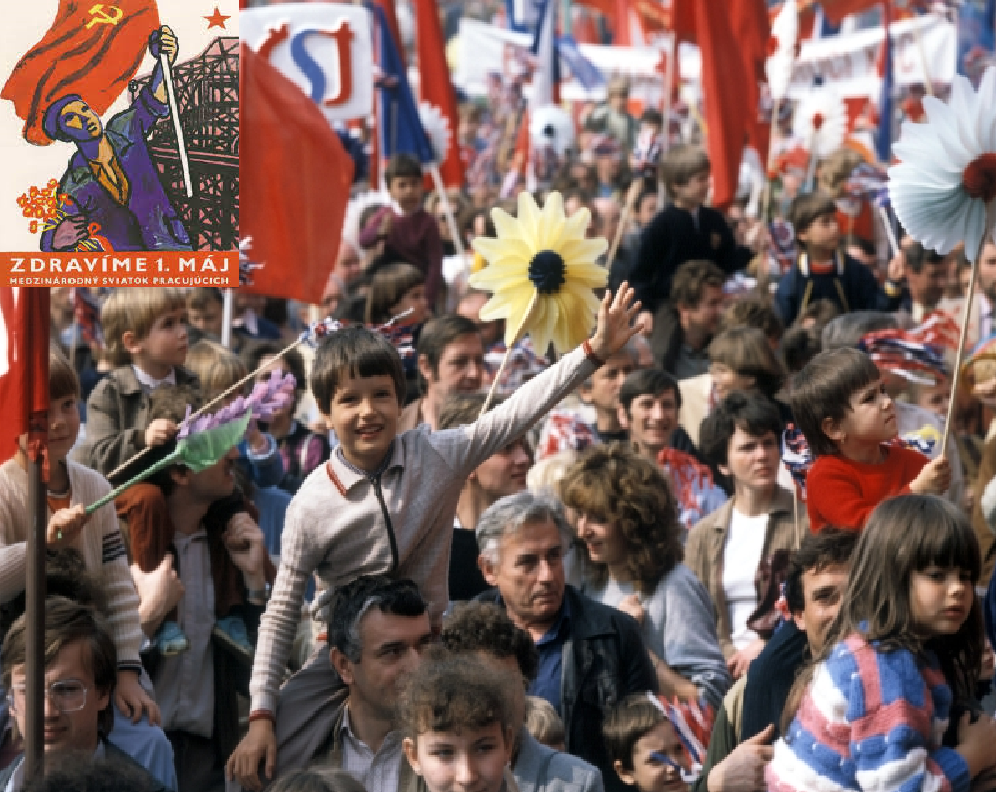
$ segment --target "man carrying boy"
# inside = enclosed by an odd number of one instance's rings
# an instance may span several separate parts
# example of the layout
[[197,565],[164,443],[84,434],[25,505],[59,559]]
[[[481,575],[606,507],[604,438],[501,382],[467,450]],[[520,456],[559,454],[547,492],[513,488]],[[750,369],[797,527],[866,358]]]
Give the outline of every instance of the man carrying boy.
[[717,331],[722,315],[724,273],[715,263],[705,260],[687,261],[678,267],[671,286],[670,304],[662,307],[654,318],[651,346],[654,358],[658,365],[677,379],[683,380],[706,373],[710,364],[706,349]]
[[703,206],[709,192],[711,167],[708,157],[700,147],[689,145],[679,145],[670,149],[662,162],[661,176],[672,204],[657,215],[644,231],[631,280],[644,311],[640,319],[648,329],[656,313],[671,295],[671,281],[679,265],[690,260],[706,260],[714,262],[726,276],[745,268],[755,254],[747,248],[738,246],[722,214],[713,208]]
[[405,407],[398,422],[398,432],[408,431],[425,422],[433,431],[438,427],[439,411],[452,394],[479,392],[482,386],[485,365],[483,343],[478,325],[472,320],[458,314],[445,314],[427,323],[420,334],[417,344],[419,376],[424,396]]
[[174,423],[163,419],[149,423],[149,393],[164,383],[197,387],[197,378],[183,367],[188,349],[187,331],[183,319],[185,304],[183,294],[177,289],[122,289],[114,290],[101,310],[109,360],[117,367],[100,382],[91,394],[87,404],[86,442],[75,449],[74,459],[106,476],[148,446],[160,445],[175,435],[177,428]]
[[818,531],[827,525],[861,530],[870,514],[882,500],[905,493],[942,495],[949,485],[951,473],[946,456],[931,460],[916,450],[889,444],[899,436],[895,405],[886,390],[877,367],[866,354],[855,349],[839,349],[819,354],[794,378],[791,399],[793,413],[816,460],[807,476],[808,510],[812,531]]
[[840,231],[836,216],[836,203],[823,193],[803,193],[792,202],[789,215],[801,251],[795,266],[780,279],[775,299],[776,307],[785,326],[790,326],[801,312],[816,299],[827,299],[839,306],[842,312],[862,310],[896,310],[901,296],[901,285],[889,281],[884,292],[879,286],[872,271],[838,249],[840,245]]
[[[265,759],[264,776],[272,777],[277,748],[272,723],[278,697],[287,699],[309,689],[308,679],[316,673],[326,676],[327,648],[318,651],[301,671],[278,690],[298,624],[305,587],[312,572],[318,575],[323,592],[315,603],[321,610],[338,588],[361,574],[386,574],[413,579],[429,602],[435,626],[448,604],[447,573],[455,510],[466,477],[496,451],[517,439],[540,417],[628,341],[640,328],[630,326],[639,308],[626,285],[616,295],[606,294],[600,307],[594,336],[540,375],[524,384],[510,399],[469,426],[435,433],[424,427],[398,435],[397,427],[405,392],[405,375],[398,353],[384,337],[363,328],[347,328],[328,336],[316,354],[311,381],[317,405],[341,442],[329,461],[306,479],[288,509],[282,541],[281,565],[272,598],[262,621],[251,686],[250,732],[229,760],[228,769],[248,790],[259,790],[258,766]],[[319,696],[304,695],[300,706],[322,707]]]
[[799,550],[794,553],[786,574],[785,595],[791,618],[775,635],[751,666],[747,674],[741,677],[728,692],[716,717],[701,775],[692,788],[693,792],[765,792],[764,769],[772,756],[771,741],[777,735],[780,716],[796,673],[808,659],[819,655],[831,626],[839,610],[849,576],[851,556],[857,541],[857,533],[838,529],[826,529],[818,534],[807,534]]
[[423,651],[434,641],[426,603],[411,580],[392,580],[382,575],[359,577],[339,590],[329,621],[328,641],[331,665],[324,670],[331,676],[337,675],[345,685],[334,693],[335,711],[319,721],[303,720],[293,708],[278,706],[276,721],[279,760],[275,776],[307,766],[348,770],[371,792],[424,792],[424,787],[404,759],[399,728],[397,702],[405,682],[420,663]]
[[385,243],[379,259],[387,261],[405,261],[420,269],[426,277],[426,295],[430,306],[436,306],[443,285],[442,274],[443,247],[437,220],[422,207],[423,191],[423,176],[421,162],[410,154],[399,153],[389,160],[385,173],[385,180],[389,194],[402,212],[398,216],[390,206],[378,210],[369,220],[361,232],[359,242],[364,249],[372,248],[379,242]]
[[[182,465],[173,465],[127,491],[120,498],[133,501],[141,497],[141,488],[158,488],[164,497],[167,514],[163,526],[138,525],[137,520],[150,518],[148,512],[130,510],[128,519],[131,532],[148,535],[155,528],[174,547],[183,594],[177,606],[177,621],[189,643],[189,648],[180,654],[162,657],[151,673],[162,715],[162,726],[173,747],[180,790],[215,790],[223,785],[223,758],[231,751],[238,734],[238,716],[232,680],[237,668],[226,653],[219,652],[213,639],[219,615],[228,616],[237,608],[252,635],[266,602],[268,588],[274,577],[261,530],[245,511],[232,515],[228,504],[235,490],[234,468],[239,451],[234,447],[217,463],[197,473]],[[156,394],[153,414],[165,413],[176,422],[185,408],[189,394],[172,387]],[[160,625],[149,622],[142,626],[152,635]]]

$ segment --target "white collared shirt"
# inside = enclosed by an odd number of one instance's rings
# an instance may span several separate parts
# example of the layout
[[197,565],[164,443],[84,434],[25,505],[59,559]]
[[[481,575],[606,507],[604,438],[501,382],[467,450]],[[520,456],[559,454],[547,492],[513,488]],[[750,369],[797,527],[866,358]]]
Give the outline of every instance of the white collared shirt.
[[375,753],[361,740],[351,730],[348,703],[345,708],[341,729],[342,735],[342,769],[348,772],[362,783],[367,792],[398,792],[401,763],[403,757],[401,732],[397,730],[391,732],[386,735],[379,750]]
[[176,380],[175,369],[171,369],[170,373],[163,379],[156,379],[152,377],[136,365],[132,364],[133,370],[138,380],[144,391],[148,393],[165,384],[176,385]]

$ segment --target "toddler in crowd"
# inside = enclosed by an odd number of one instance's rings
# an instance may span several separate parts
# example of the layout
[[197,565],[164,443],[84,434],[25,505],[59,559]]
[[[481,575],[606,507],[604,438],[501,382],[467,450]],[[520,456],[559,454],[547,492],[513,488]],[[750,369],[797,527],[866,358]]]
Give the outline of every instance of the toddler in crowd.
[[636,788],[637,792],[687,792],[688,784],[683,777],[691,771],[690,758],[675,727],[667,717],[662,707],[650,698],[650,694],[636,694],[628,697],[609,713],[603,725],[603,734],[608,755],[619,778],[625,783]]
[[113,291],[100,312],[108,357],[116,367],[95,387],[87,403],[86,441],[74,451],[74,460],[111,478],[114,471],[147,447],[158,446],[172,439],[178,430],[176,424],[164,418],[149,422],[149,394],[164,383],[198,387],[196,377],[184,368],[188,349],[187,329],[184,322],[185,298],[179,290],[167,288],[123,288]]
[[359,240],[364,250],[380,245],[381,253],[370,265],[376,268],[380,261],[392,262],[399,261],[407,262],[418,268],[425,277],[425,294],[430,307],[434,307],[443,287],[442,272],[443,245],[437,220],[422,207],[423,193],[423,174],[421,164],[418,159],[409,154],[400,153],[392,157],[388,163],[384,176],[389,194],[401,211],[400,216],[390,207],[381,207],[363,224]]
[[875,506],[887,498],[904,493],[943,494],[950,483],[950,466],[945,456],[932,460],[917,451],[890,443],[899,437],[895,405],[887,393],[877,367],[865,353],[848,347],[818,354],[794,379],[791,400],[794,416],[816,460],[807,476],[808,508],[811,530],[818,531],[827,524],[861,530]]
[[984,775],[989,783],[996,763],[996,720],[974,707],[985,639],[980,609],[974,590],[980,574],[981,561],[978,543],[967,519],[951,504],[934,496],[908,495],[885,501],[873,512],[854,552],[854,562],[840,611],[821,653],[797,680],[786,705],[782,726],[783,738],[776,743],[766,777],[769,791],[784,792],[820,789],[883,790],[967,790]]

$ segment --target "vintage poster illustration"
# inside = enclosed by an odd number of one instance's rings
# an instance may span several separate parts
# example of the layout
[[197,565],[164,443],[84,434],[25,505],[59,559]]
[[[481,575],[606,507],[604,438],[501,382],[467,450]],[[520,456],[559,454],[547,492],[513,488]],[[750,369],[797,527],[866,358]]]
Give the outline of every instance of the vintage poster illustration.
[[0,32],[0,250],[87,254],[135,251],[233,251],[238,245],[239,151],[238,4],[235,0],[37,0],[8,8]]

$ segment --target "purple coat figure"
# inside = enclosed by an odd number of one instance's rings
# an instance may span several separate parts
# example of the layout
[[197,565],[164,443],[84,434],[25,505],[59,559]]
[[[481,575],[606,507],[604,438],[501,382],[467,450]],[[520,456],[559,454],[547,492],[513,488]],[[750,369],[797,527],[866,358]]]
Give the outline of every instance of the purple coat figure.
[[[147,146],[147,137],[158,120],[169,115],[161,65],[157,61],[150,83],[140,91],[131,107],[111,118],[105,129],[99,117],[78,94],[61,97],[46,109],[43,126],[50,139],[76,143],[77,150],[60,182],[59,191],[69,198],[60,205],[65,216],[41,236],[41,249],[45,251],[74,250],[79,243],[91,238],[106,242],[115,251],[146,250],[191,250],[188,234],[164,190]],[[158,58],[159,47],[174,61],[177,50],[176,38],[166,26],[152,36],[150,51]]]

